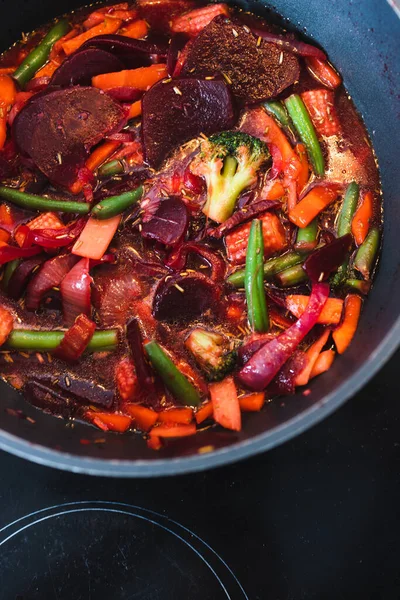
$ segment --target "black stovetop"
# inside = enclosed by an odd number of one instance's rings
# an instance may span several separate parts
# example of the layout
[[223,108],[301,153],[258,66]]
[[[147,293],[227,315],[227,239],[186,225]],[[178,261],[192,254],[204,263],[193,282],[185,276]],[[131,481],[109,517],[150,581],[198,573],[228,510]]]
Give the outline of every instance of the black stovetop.
[[398,600],[400,596],[400,414],[399,357],[398,353],[368,387],[328,419],[296,439],[272,451],[238,464],[204,473],[151,480],[119,480],[88,477],[61,472],[29,463],[0,452],[1,485],[0,494],[0,600],[217,600],[224,598],[258,600]]

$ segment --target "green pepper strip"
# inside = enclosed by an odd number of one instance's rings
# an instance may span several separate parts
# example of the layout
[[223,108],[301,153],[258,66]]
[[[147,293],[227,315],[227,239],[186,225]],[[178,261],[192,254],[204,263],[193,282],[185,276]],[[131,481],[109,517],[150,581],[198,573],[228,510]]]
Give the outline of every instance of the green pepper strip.
[[111,177],[118,174],[124,173],[125,169],[124,164],[119,160],[114,159],[114,160],[108,162],[104,164],[98,169],[98,173],[99,177]]
[[135,204],[141,199],[143,192],[143,186],[139,186],[138,188],[122,194],[118,196],[108,197],[97,204],[92,210],[92,216],[97,219],[107,219],[122,213],[126,209]]
[[[336,228],[338,237],[341,237],[350,233],[351,233],[351,225],[353,216],[357,207],[359,196],[359,187],[356,182],[352,182],[348,185],[341,209],[339,214]],[[344,284],[349,273],[349,258],[347,258],[337,270],[331,280],[333,287],[338,287]]]
[[378,228],[374,227],[370,231],[362,244],[357,251],[353,266],[362,274],[365,279],[369,279],[376,257],[379,247],[380,233]]
[[39,69],[47,62],[51,49],[55,42],[65,35],[69,29],[69,25],[68,20],[62,19],[55,24],[53,28],[49,31],[39,44],[38,46],[33,49],[19,66],[14,73],[13,76],[20,86],[22,88],[28,83]]
[[183,404],[190,406],[196,406],[200,404],[201,399],[197,390],[174,364],[167,354],[164,351],[154,340],[145,344],[144,347],[152,365],[163,381],[165,385],[175,398]]
[[264,284],[263,266],[264,248],[262,226],[262,222],[255,218],[252,222],[249,237],[246,257],[245,278],[245,285],[248,316],[249,323],[255,332],[266,332],[269,328],[269,320],[265,293]]
[[[270,280],[278,273],[294,265],[304,261],[304,255],[299,252],[294,252],[292,251],[278,257],[273,258],[265,262],[263,268],[263,276],[266,281]],[[227,280],[230,284],[238,288],[244,287],[245,275],[245,269],[240,269],[229,276]]]
[[297,234],[295,246],[296,250],[303,251],[310,251],[314,249],[317,244],[318,228],[318,218],[315,218],[310,224],[303,228],[299,228]]
[[[7,348],[23,351],[46,351],[50,352],[54,350],[58,347],[65,335],[65,331],[19,330],[12,331],[7,340]],[[114,329],[109,330],[95,331],[93,336],[87,347],[87,351],[93,352],[114,349],[118,344],[118,330]]]
[[308,277],[301,264],[298,264],[281,272],[276,275],[276,279],[281,287],[290,287],[295,286],[307,281]]
[[90,205],[86,203],[73,201],[56,200],[22,192],[14,188],[4,186],[0,186],[0,196],[12,203],[19,206],[30,210],[45,211],[58,211],[66,213],[88,214],[90,209]]
[[284,101],[287,109],[296,129],[297,130],[302,141],[306,146],[315,174],[319,176],[323,176],[325,168],[324,161],[321,147],[314,127],[311,120],[308,112],[300,96],[296,94],[293,94]]
[[7,263],[5,267],[3,276],[2,281],[2,286],[4,290],[7,290],[8,285],[12,275],[20,263],[22,259],[16,259]]
[[289,127],[291,123],[289,116],[285,107],[280,101],[269,101],[262,103],[266,111],[273,116],[285,127]]

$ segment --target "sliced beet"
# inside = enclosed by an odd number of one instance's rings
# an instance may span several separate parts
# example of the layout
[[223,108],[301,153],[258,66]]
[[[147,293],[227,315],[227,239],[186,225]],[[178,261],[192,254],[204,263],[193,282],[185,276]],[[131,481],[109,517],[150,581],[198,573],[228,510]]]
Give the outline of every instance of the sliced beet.
[[153,62],[151,57],[155,56],[160,59],[166,57],[168,47],[144,40],[135,39],[119,35],[100,35],[90,39],[81,46],[81,49],[90,48],[97,48],[109,52],[122,61],[126,68],[135,68],[148,65]]
[[332,272],[337,270],[344,261],[350,250],[353,239],[351,233],[338,238],[313,252],[306,260],[303,267],[312,282],[323,281],[327,279]]
[[92,292],[92,301],[102,325],[108,327],[116,325],[124,325],[128,317],[134,314],[134,301],[140,297],[142,292],[140,284],[132,274],[114,266],[103,266],[94,276],[94,282]]
[[114,391],[106,388],[102,385],[96,384],[92,381],[75,377],[70,374],[66,375],[64,374],[59,377],[57,381],[52,383],[71,395],[82,404],[92,404],[103,407],[108,408],[112,407],[114,396]]
[[170,23],[173,17],[196,7],[196,3],[192,0],[138,0],[137,5],[141,17],[147,21],[153,30],[164,32],[168,32],[170,28]]
[[115,56],[111,53],[101,49],[95,48],[86,48],[82,50],[80,49],[65,60],[55,72],[50,81],[50,85],[64,87],[79,85],[91,85],[92,77],[101,74],[120,71],[124,68],[124,64]]
[[95,88],[87,87],[73,87],[68,89],[46,91],[36,95],[25,105],[13,122],[13,132],[16,145],[23,154],[28,156],[45,175],[55,184],[68,187],[76,181],[78,170],[83,166],[89,150],[93,146],[106,136],[120,129],[125,121],[123,109],[108,96]]
[[231,94],[224,81],[191,79],[175,79],[166,83],[162,81],[157,83],[143,96],[142,105],[142,130],[146,160],[153,168],[158,168],[173,149],[203,133],[207,135],[230,128],[234,125],[235,116]]
[[24,393],[30,403],[35,406],[47,412],[69,418],[75,413],[78,407],[77,403],[70,397],[64,393],[59,393],[55,391],[53,386],[51,383],[47,384],[35,379],[31,379],[24,387]]
[[22,296],[24,290],[28,280],[34,270],[46,260],[46,255],[42,254],[22,261],[17,267],[13,273],[8,283],[7,289],[7,293],[10,298],[17,300]]
[[157,210],[148,222],[144,222],[142,226],[142,235],[144,238],[154,240],[168,246],[174,246],[183,238],[187,230],[189,221],[189,216],[187,208],[184,202],[178,197],[169,197],[162,200]]
[[[245,29],[240,23],[234,22],[223,15],[219,15],[200,32],[189,49],[186,61],[181,74],[189,77],[198,76],[209,76],[220,74],[232,82],[231,87],[233,94],[243,103],[252,104],[275,96],[294,83],[300,75],[298,59],[291,53],[285,51],[274,44],[263,41],[257,46],[257,37]],[[233,35],[233,29],[237,34]]]
[[174,276],[168,276],[161,281],[157,287],[153,301],[153,316],[159,320],[172,321],[188,321],[200,316],[209,309],[215,307],[215,303],[218,299],[220,294],[219,288],[213,283],[211,279],[199,273],[192,273],[187,276],[176,275]]
[[107,89],[106,92],[110,97],[119,102],[133,102],[137,100],[142,96],[143,92],[135,88],[123,86]]

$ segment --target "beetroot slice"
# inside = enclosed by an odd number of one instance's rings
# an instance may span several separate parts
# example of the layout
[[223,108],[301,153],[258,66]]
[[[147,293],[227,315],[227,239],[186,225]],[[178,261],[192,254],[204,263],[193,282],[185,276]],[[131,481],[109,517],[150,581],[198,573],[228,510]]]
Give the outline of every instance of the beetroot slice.
[[157,210],[148,222],[144,222],[142,226],[142,237],[149,239],[154,240],[168,246],[174,246],[182,239],[186,232],[189,222],[189,215],[185,203],[178,197],[170,197],[162,200]]
[[292,54],[281,49],[274,44],[262,41],[257,47],[257,37],[250,32],[245,30],[241,24],[232,21],[223,15],[219,15],[200,32],[189,49],[186,61],[181,74],[189,77],[222,74],[232,83],[231,88],[234,95],[244,103],[253,104],[277,95],[297,80],[300,72],[297,58]]
[[151,166],[157,169],[173,149],[203,133],[207,135],[230,128],[234,125],[235,115],[231,95],[224,81],[192,79],[176,79],[166,83],[162,81],[157,83],[142,97],[142,130],[146,161]]
[[124,68],[124,64],[115,56],[109,52],[95,48],[86,48],[83,50],[80,49],[65,60],[55,72],[50,81],[50,85],[64,87],[78,85],[91,85],[91,78],[100,74],[119,71]]
[[196,3],[192,0],[138,0],[137,5],[141,17],[147,21],[153,30],[164,32],[168,32],[170,28],[170,23],[173,17],[184,12],[186,12],[196,7]]
[[92,48],[97,48],[109,52],[121,60],[126,68],[135,68],[148,65],[152,63],[151,56],[156,56],[158,59],[165,58],[167,53],[167,47],[144,40],[140,40],[118,35],[100,35],[90,39],[81,46],[81,49]]
[[161,281],[158,286],[155,293],[153,303],[153,314],[156,319],[168,321],[188,321],[201,315],[209,309],[215,307],[215,303],[218,299],[220,294],[219,288],[213,283],[211,279],[199,273],[183,276],[179,275],[173,276],[168,276]]
[[75,182],[79,168],[83,167],[89,149],[105,137],[121,128],[125,120],[123,109],[108,96],[95,88],[85,87],[73,87],[68,89],[46,91],[33,97],[23,108],[13,122],[13,134],[18,149],[24,154],[29,156],[40,170],[55,184],[68,187]]

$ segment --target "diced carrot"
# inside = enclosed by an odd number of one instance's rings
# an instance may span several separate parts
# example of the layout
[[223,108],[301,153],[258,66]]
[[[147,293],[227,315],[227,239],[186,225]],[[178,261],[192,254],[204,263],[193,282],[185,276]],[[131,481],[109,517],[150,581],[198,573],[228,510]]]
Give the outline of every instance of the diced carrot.
[[342,80],[340,76],[328,62],[314,57],[306,57],[305,60],[308,69],[314,77],[318,80],[324,85],[331,89],[335,89],[340,85]]
[[199,389],[202,394],[207,394],[208,389],[207,384],[203,378],[197,370],[193,369],[191,365],[187,361],[173,357],[173,361],[181,372]]
[[[85,164],[86,168],[93,172],[107,160],[119,147],[121,143],[117,141],[106,141],[96,148],[88,158]],[[71,191],[73,194],[77,194],[81,192],[83,187],[83,183],[78,180],[71,186]]]
[[185,437],[190,436],[196,434],[196,426],[193,422],[193,424],[165,424],[153,427],[149,433],[150,437],[173,438]]
[[225,428],[237,431],[241,431],[241,416],[240,407],[235,384],[232,377],[229,377],[220,382],[210,384],[209,387],[213,409],[214,420]]
[[193,410],[187,406],[182,408],[177,408],[167,409],[158,413],[158,420],[163,423],[171,423],[188,424],[193,421]]
[[311,379],[327,371],[332,365],[335,357],[335,353],[333,349],[328,349],[327,351],[321,352],[316,361],[311,371],[310,378]]
[[210,5],[195,9],[185,14],[176,17],[172,22],[171,28],[174,33],[185,33],[191,36],[195,36],[218,15],[223,14],[227,16],[229,15],[229,10],[227,4],[219,3],[221,4]]
[[[90,14],[83,23],[84,29],[89,29],[103,22],[106,15],[115,17],[117,13],[118,14],[122,14],[128,11],[128,7],[128,3],[121,3],[113,5],[98,8]],[[133,13],[136,17],[137,11],[129,11]]]
[[104,90],[106,90],[118,87],[131,87],[141,91],[146,91],[154,84],[167,76],[167,69],[165,64],[160,63],[158,64],[154,64],[147,67],[141,67],[134,69],[102,74],[96,76],[92,78],[92,85],[97,88]]
[[55,42],[50,52],[49,58],[53,62],[60,65],[62,61],[65,57],[65,53],[63,49],[63,44],[69,40],[77,37],[80,33],[80,29],[78,27],[74,27],[64,36]]
[[352,222],[352,232],[357,245],[360,246],[364,241],[368,233],[373,215],[374,202],[372,192],[366,192],[354,215]]
[[[335,325],[340,322],[343,308],[343,300],[336,298],[328,298],[320,314],[317,322],[326,325]],[[286,306],[298,319],[302,315],[306,308],[309,301],[309,296],[303,295],[288,295],[286,298]]]
[[200,424],[207,419],[211,418],[213,414],[213,406],[212,402],[207,402],[200,407],[195,414],[195,417],[197,424]]
[[309,163],[308,161],[307,152],[305,147],[303,143],[299,143],[295,145],[295,150],[299,158],[300,162],[301,168],[298,174],[297,181],[297,192],[299,196],[303,190],[308,182],[310,173]]
[[232,322],[239,322],[243,320],[243,310],[239,305],[235,304],[231,304],[227,307],[225,315],[228,320]]
[[280,181],[274,180],[276,181],[269,182],[269,184],[263,188],[263,199],[269,200],[273,200],[282,198],[285,194],[285,190],[283,185]]
[[136,39],[144,38],[148,33],[149,29],[146,20],[138,20],[131,23],[121,30],[120,35],[131,38]]
[[268,144],[274,144],[279,150],[281,154],[283,162],[283,168],[285,176],[285,180],[284,184],[286,185],[287,181],[296,180],[301,170],[301,164],[298,156],[292,147],[289,141],[273,117],[269,115],[263,110],[262,113],[262,123],[264,128],[263,135],[263,139]]
[[359,295],[350,294],[345,298],[344,318],[342,323],[333,333],[333,337],[338,353],[343,354],[350,344],[355,334],[360,316],[362,304],[362,300]]
[[126,402],[132,402],[138,389],[138,382],[136,377],[134,364],[132,360],[128,358],[125,358],[118,362],[115,371],[116,384],[120,397]]
[[120,214],[109,219],[99,220],[92,217],[88,220],[78,239],[73,246],[72,253],[79,256],[95,259],[101,259],[112,240],[118,228],[121,218]]
[[8,67],[0,68],[0,75],[6,75],[13,74],[17,68],[17,66],[12,66],[14,67]]
[[7,122],[8,114],[15,100],[16,92],[16,87],[12,78],[8,75],[0,75],[0,150],[4,147],[7,135]]
[[265,401],[265,392],[259,392],[253,393],[239,398],[239,402],[240,408],[243,412],[257,412],[261,410],[264,405]]
[[8,227],[13,225],[13,219],[11,209],[8,205],[4,204],[0,204],[0,226],[8,226]]
[[8,242],[11,236],[9,232],[3,229],[0,229],[0,241],[3,242]]
[[4,344],[12,330],[14,322],[12,314],[4,307],[0,306],[0,346]]
[[35,79],[42,77],[51,77],[61,64],[51,60],[50,59],[35,75]]
[[[261,216],[264,245],[264,256],[268,257],[277,252],[281,251],[286,245],[286,235],[285,230],[280,220],[276,214],[268,212]],[[242,225],[236,228],[225,236],[225,241],[227,252],[228,260],[235,264],[240,264],[245,262],[251,224],[250,222]]]
[[122,22],[122,20],[110,18],[106,16],[103,23],[93,27],[89,30],[73,38],[66,41],[62,44],[62,48],[67,56],[68,56],[74,52],[84,43],[88,40],[99,35],[107,35],[116,33],[120,27]]
[[287,184],[287,209],[289,213],[294,209],[297,203],[298,199],[297,185],[296,181],[290,180]]
[[131,119],[132,119],[140,115],[142,111],[141,100],[136,100],[131,106],[129,112],[128,118]]
[[296,225],[301,228],[305,227],[322,211],[338,197],[338,190],[337,186],[315,186],[309,193],[300,200],[289,214],[290,220]]
[[151,449],[156,451],[161,449],[162,445],[161,438],[155,435],[153,435],[147,439],[147,446]]
[[158,413],[152,409],[136,404],[126,404],[123,409],[133,420],[134,425],[138,428],[143,431],[148,431],[154,426],[158,419]]
[[129,416],[114,413],[110,413],[91,411],[86,411],[86,417],[90,419],[95,425],[104,431],[113,431],[121,433],[125,432],[131,425],[132,420]]
[[312,370],[319,356],[322,349],[327,342],[330,334],[330,330],[326,330],[320,337],[316,342],[314,342],[306,352],[307,363],[300,373],[296,377],[294,381],[295,385],[298,386],[307,385],[311,375]]
[[[64,225],[57,215],[51,211],[46,213],[42,213],[31,221],[25,224],[32,230],[37,229],[59,229],[65,226]],[[25,235],[17,230],[15,234],[14,233],[14,238],[20,247],[22,247],[24,243],[25,239]]]
[[320,89],[316,89],[302,93],[301,96],[305,104],[315,128],[320,135],[328,136],[337,135],[341,128],[340,122],[334,105],[334,95],[333,91],[322,88]]

